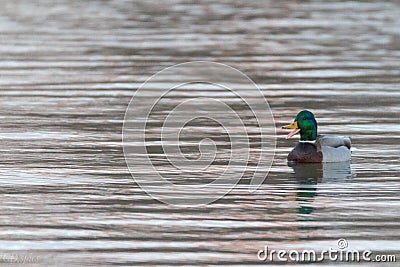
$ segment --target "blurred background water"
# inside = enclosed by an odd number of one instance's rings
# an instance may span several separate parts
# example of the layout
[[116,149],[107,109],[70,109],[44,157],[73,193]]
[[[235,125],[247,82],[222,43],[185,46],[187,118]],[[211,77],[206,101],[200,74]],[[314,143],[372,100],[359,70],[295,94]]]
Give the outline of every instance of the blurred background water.
[[[399,105],[400,101],[400,4],[396,1],[343,1],[337,2],[309,1],[174,1],[3,1],[0,11],[0,152],[0,255],[34,255],[38,258],[31,264],[40,266],[93,265],[99,266],[190,265],[260,265],[256,253],[266,245],[273,249],[335,249],[337,239],[346,238],[351,249],[370,249],[377,253],[400,255]],[[206,207],[184,208],[165,205],[154,200],[134,184],[125,164],[121,141],[121,131],[125,110],[137,87],[151,75],[165,67],[191,60],[211,60],[231,65],[251,77],[261,88],[270,105],[278,127],[291,121],[299,110],[306,108],[316,112],[320,132],[351,135],[354,148],[351,164],[309,165],[287,166],[286,156],[297,140],[284,140],[285,133],[278,129],[275,160],[265,183],[254,193],[250,193],[245,182],[238,185],[229,195]],[[199,123],[193,129],[201,131],[208,127]],[[8,267],[7,258],[0,258]]]

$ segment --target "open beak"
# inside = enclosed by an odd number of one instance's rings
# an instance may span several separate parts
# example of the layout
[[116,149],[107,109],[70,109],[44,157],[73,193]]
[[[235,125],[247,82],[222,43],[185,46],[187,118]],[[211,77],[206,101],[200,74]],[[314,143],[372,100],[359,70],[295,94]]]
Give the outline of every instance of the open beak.
[[292,137],[296,134],[300,132],[300,129],[298,127],[297,121],[294,121],[292,124],[288,125],[282,127],[282,129],[294,129],[287,135],[286,139],[288,139]]

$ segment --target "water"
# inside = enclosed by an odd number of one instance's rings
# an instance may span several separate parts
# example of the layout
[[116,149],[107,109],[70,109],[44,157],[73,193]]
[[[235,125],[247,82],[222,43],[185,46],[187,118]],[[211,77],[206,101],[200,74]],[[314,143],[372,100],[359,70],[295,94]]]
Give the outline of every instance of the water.
[[[7,267],[13,255],[16,263],[41,266],[90,265],[172,265],[240,265],[247,266],[259,264],[256,253],[266,245],[273,249],[320,249],[336,248],[338,238],[346,238],[351,249],[370,249],[376,253],[400,255],[399,147],[400,7],[399,2],[335,2],[209,1],[200,5],[185,1],[92,1],[88,2],[72,1],[7,1],[0,10],[1,54],[0,71],[0,148],[2,157],[0,163],[0,261]],[[152,74],[168,66],[190,60],[208,60],[220,62],[236,67],[254,80],[263,91],[271,107],[277,127],[277,144],[274,163],[266,181],[255,193],[249,193],[246,180],[242,182],[227,196],[205,207],[184,208],[166,205],[154,200],[133,183],[125,163],[121,143],[121,132],[125,110],[136,88]],[[354,148],[351,164],[288,166],[285,158],[297,140],[286,140],[280,126],[292,121],[296,113],[305,108],[313,110],[317,116],[320,132],[351,135]],[[209,131],[206,126],[199,123],[192,126],[200,133]],[[186,153],[196,153],[195,146]],[[206,91],[205,95],[213,95],[214,91]]]

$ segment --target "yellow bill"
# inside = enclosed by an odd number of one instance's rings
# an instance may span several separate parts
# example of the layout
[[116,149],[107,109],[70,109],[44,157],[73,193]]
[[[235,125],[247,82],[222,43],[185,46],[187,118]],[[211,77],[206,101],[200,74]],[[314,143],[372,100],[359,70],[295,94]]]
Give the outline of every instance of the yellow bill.
[[294,129],[287,135],[286,139],[288,139],[292,137],[296,134],[300,132],[300,129],[298,127],[297,121],[294,121],[292,124],[283,126],[282,128],[285,129]]

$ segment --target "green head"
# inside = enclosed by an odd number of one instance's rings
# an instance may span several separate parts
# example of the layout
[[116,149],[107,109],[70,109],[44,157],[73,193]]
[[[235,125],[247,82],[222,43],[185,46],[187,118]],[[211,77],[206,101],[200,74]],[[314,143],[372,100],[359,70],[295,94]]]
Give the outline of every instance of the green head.
[[285,129],[295,129],[286,137],[289,138],[296,134],[300,132],[300,140],[303,141],[312,141],[316,140],[317,136],[317,123],[316,121],[313,113],[307,110],[302,110],[304,111],[299,112],[296,117],[293,123],[289,125],[282,127]]

